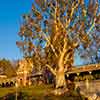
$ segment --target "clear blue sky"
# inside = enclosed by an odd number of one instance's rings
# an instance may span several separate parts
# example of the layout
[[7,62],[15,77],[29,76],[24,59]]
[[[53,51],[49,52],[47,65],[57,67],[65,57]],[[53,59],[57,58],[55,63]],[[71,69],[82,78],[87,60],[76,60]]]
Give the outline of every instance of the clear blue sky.
[[[17,34],[19,31],[19,30],[21,23],[20,24],[21,19],[21,15],[30,11],[32,3],[32,1],[35,1],[33,0],[0,0],[0,58],[6,58],[11,60],[15,60],[21,58],[22,54],[19,49],[18,47],[17,49],[16,42],[18,39],[19,41],[19,38]],[[79,56],[77,54],[76,56],[77,60],[75,60],[75,64],[81,64],[85,61],[80,60]],[[84,0],[87,1],[89,0]],[[100,3],[100,0],[99,1]]]
[[20,39],[19,38],[17,34],[19,30],[21,17],[22,14],[25,13],[29,12],[31,8],[32,2],[32,0],[0,0],[0,58],[6,58],[11,60],[21,58],[22,53],[20,52],[19,48],[17,48],[16,44],[16,40]]
[[[20,24],[21,19],[21,15],[30,11],[32,3],[32,0],[0,0],[0,58],[6,58],[12,60],[20,59],[22,56],[22,51],[21,53],[18,47],[17,49],[16,42],[18,39],[19,41],[19,38],[17,34],[19,31],[19,30],[21,23]],[[78,56],[77,59],[75,63],[77,63],[78,65],[79,60]]]

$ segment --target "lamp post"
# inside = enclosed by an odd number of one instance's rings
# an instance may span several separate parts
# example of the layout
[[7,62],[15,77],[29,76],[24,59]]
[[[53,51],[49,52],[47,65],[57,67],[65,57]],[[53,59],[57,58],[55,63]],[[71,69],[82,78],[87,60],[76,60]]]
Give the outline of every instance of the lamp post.
[[14,100],[19,100],[17,98],[17,94],[18,84],[16,81],[15,85],[16,89],[16,99]]
[[28,71],[24,70],[24,86],[26,86],[27,80],[27,72]]
[[89,81],[86,77],[86,93],[88,93],[89,89]]

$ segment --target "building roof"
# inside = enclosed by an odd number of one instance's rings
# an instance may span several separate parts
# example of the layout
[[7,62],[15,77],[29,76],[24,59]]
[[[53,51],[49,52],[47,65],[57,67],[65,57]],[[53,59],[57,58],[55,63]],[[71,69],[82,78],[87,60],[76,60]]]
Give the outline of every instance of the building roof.
[[77,68],[77,67],[73,69],[71,70],[73,71],[69,71],[68,74],[76,73],[81,72],[88,72],[86,71],[90,72],[96,70],[100,70],[100,64],[90,64],[88,65],[84,65]]

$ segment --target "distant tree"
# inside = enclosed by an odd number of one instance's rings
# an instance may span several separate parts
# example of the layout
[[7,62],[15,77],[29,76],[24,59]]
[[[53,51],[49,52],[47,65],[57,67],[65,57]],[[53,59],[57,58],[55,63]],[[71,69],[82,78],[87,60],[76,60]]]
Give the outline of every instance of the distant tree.
[[2,70],[5,75],[7,75],[7,77],[11,77],[16,75],[16,72],[13,67],[10,61],[5,59],[1,59],[0,62],[0,68],[4,69]]
[[[89,3],[87,3],[83,0],[34,0],[34,4],[33,2],[32,7],[31,13],[23,15],[23,21],[22,25],[20,29],[19,36],[21,37],[21,41],[17,41],[16,43],[18,47],[22,49],[25,56],[32,57],[33,59],[33,63],[37,64],[34,66],[38,66],[39,63],[49,68],[51,72],[55,75],[56,83],[56,88],[61,87],[65,87],[66,85],[64,72],[67,71],[72,68],[74,60],[74,54],[76,49],[81,52],[78,54],[82,56],[80,57],[87,57],[92,55],[95,54],[93,49],[91,49],[94,43],[96,47],[95,51],[97,51],[100,46],[99,39],[100,41],[99,26],[100,18],[100,14],[98,10],[99,5],[98,0],[89,0]],[[35,57],[38,56],[38,59]],[[88,54],[89,51],[89,56]]]

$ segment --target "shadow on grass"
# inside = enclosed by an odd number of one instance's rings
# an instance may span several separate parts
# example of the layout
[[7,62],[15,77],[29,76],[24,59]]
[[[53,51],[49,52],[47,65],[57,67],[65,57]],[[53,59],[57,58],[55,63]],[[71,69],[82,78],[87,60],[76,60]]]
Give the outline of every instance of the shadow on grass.
[[[0,100],[81,100],[85,100],[85,97],[84,96],[80,96],[78,92],[76,91],[69,91],[66,93],[60,96],[56,96],[49,93],[49,92],[53,90],[55,88],[51,88],[53,87],[49,85],[39,85],[41,86],[37,86],[25,87],[19,88],[18,92],[17,90],[17,95],[16,94],[15,88],[8,88],[8,90],[12,91],[11,90],[13,91],[11,92],[7,92],[9,93],[4,94],[2,98],[0,98]],[[7,88],[4,89],[6,92]],[[17,97],[17,99],[15,98]]]
[[[83,95],[80,99],[80,96],[76,93],[74,92],[70,94],[65,94],[60,96],[48,95],[28,95],[28,94],[24,92],[20,92],[18,93],[17,94],[17,100],[85,100],[84,96]],[[16,93],[10,93],[0,99],[1,100],[16,100]]]

